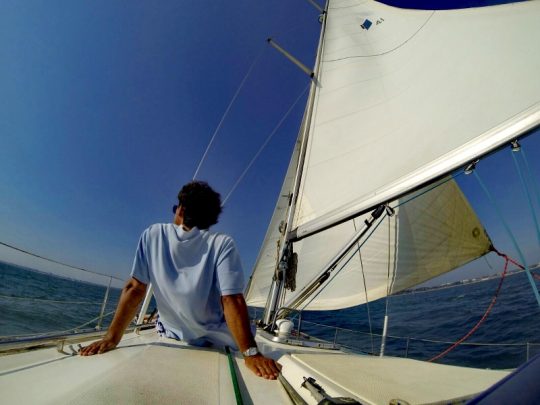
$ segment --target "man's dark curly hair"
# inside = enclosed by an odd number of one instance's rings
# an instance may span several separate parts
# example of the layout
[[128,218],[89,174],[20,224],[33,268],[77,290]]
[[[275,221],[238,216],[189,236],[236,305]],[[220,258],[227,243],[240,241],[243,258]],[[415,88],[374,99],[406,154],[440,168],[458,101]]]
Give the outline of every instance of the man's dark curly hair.
[[183,223],[188,227],[196,227],[200,229],[207,229],[218,222],[218,217],[222,211],[220,194],[214,191],[206,182],[200,181],[193,181],[183,186],[178,195],[179,204],[184,208],[184,214]]

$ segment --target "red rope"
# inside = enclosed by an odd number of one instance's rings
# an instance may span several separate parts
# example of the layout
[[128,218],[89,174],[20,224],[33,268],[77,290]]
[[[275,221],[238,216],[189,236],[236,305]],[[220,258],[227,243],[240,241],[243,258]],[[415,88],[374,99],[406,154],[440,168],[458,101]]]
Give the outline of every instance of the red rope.
[[493,248],[494,252],[505,259],[505,266],[499,284],[490,304],[482,317],[470,331],[444,351],[428,360],[428,362],[432,362],[441,358],[447,354],[475,333],[488,316],[496,302],[498,296],[508,269],[508,264],[511,263],[523,269],[524,267],[506,255],[500,252]]

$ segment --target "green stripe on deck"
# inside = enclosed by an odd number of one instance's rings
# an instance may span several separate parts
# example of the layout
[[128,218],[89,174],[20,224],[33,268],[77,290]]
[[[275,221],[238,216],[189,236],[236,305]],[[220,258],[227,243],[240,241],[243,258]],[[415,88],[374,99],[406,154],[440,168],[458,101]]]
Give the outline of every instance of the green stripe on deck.
[[233,359],[229,348],[228,345],[225,349],[227,354],[229,367],[230,372],[233,385],[235,394],[236,402],[237,405],[243,405],[243,401],[239,386]]

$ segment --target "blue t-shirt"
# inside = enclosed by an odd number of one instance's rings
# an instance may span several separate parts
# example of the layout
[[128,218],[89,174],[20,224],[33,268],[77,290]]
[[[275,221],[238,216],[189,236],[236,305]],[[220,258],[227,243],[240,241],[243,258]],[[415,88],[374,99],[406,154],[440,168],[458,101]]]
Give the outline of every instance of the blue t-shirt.
[[192,344],[203,345],[210,343],[215,345],[237,347],[227,327],[224,317],[220,296],[243,293],[244,279],[240,258],[232,238],[226,235],[213,233],[196,228],[186,231],[174,224],[154,224],[144,231],[140,239],[133,265],[131,276],[145,284],[152,283],[161,321],[166,330],[178,338]]

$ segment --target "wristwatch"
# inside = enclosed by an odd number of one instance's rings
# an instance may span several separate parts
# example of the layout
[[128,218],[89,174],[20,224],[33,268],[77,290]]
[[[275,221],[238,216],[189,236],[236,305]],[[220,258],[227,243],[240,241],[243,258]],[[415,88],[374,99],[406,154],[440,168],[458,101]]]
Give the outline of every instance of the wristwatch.
[[255,355],[259,354],[258,348],[255,346],[253,347],[249,347],[246,351],[242,352],[242,355],[245,357],[255,356]]

